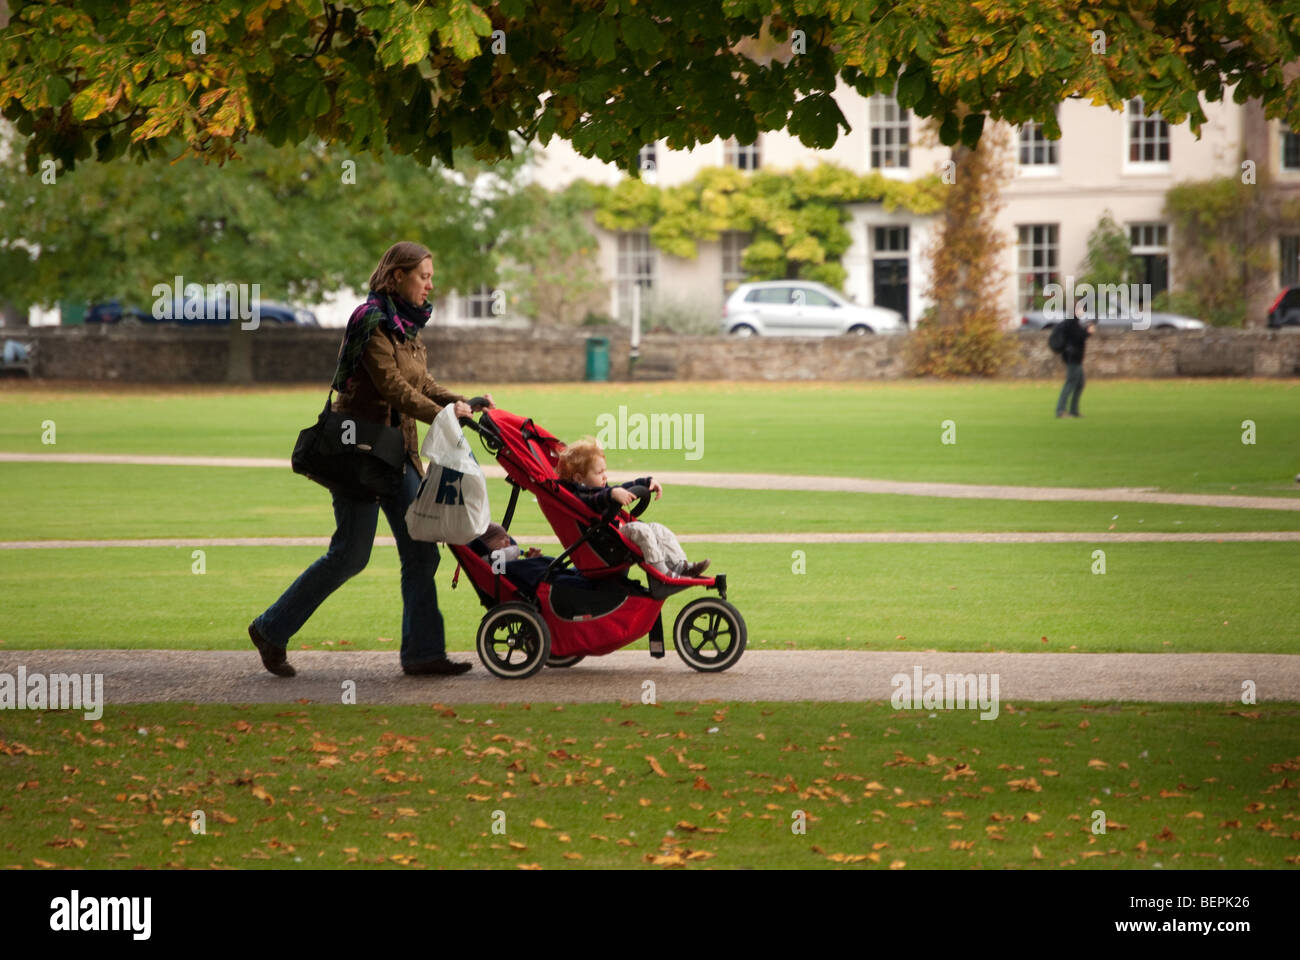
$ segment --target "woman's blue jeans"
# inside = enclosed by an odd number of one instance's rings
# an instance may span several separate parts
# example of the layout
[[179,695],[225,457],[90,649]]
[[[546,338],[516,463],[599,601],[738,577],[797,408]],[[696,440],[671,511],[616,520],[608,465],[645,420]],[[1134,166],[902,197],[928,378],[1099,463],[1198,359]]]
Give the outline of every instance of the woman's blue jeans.
[[362,571],[368,563],[377,528],[378,514],[381,506],[395,538],[401,564],[401,588],[403,607],[400,656],[403,667],[445,657],[444,621],[437,605],[435,575],[441,557],[436,543],[412,540],[406,531],[405,512],[419,489],[420,478],[411,463],[406,463],[398,496],[377,504],[333,495],[333,506],[337,527],[326,553],[301,574],[273,605],[253,622],[264,639],[283,648],[324,601],[346,581]]

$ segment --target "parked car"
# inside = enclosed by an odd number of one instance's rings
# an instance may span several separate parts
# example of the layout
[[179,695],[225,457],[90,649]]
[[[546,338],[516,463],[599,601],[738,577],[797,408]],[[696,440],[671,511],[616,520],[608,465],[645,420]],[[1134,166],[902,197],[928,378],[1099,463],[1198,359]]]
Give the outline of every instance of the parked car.
[[[1149,321],[1140,315],[1134,315],[1130,312],[1113,310],[1098,315],[1096,319],[1098,328],[1121,330],[1168,329],[1193,330],[1204,329],[1206,324],[1201,320],[1170,313],[1153,311],[1149,315]],[[1061,318],[1054,316],[1050,320],[1042,310],[1027,312],[1022,316],[1020,330],[1050,330]]]
[[881,307],[866,307],[853,304],[831,288],[816,282],[788,280],[746,283],[739,286],[724,303],[720,329],[722,333],[740,336],[764,335],[807,336],[829,336],[845,334],[903,333],[909,328],[899,312]]
[[105,302],[91,304],[88,308],[84,319],[84,323],[124,323],[129,325],[147,322],[153,322],[153,318],[145,311],[133,306],[123,306],[117,299]]
[[1286,326],[1300,326],[1300,286],[1294,286],[1284,289],[1271,306],[1267,321],[1268,328],[1278,328]]
[[[174,319],[157,319],[148,311],[114,300],[90,305],[85,316],[85,323],[104,323],[130,325],[170,323],[185,325],[224,325],[230,322],[233,310],[218,310],[216,300],[210,300],[205,303],[202,316],[197,318],[185,318],[183,304],[175,304],[172,311]],[[259,303],[259,322],[306,327],[320,327],[318,320],[313,312],[281,302],[264,300]]]

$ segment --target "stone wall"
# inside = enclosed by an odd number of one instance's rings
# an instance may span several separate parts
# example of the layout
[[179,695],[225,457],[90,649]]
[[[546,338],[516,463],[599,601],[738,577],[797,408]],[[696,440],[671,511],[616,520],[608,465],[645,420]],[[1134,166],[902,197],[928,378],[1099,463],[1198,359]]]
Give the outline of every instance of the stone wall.
[[[719,380],[818,380],[893,379],[903,377],[902,337],[874,336],[807,339],[693,337],[656,335],[645,337],[632,376],[638,379]],[[34,375],[41,378],[133,382],[224,382],[232,334],[225,330],[164,328],[112,328],[92,327],[36,328],[10,333],[35,344]],[[1259,376],[1290,377],[1300,375],[1300,329],[1278,331],[1210,329],[1203,331],[1100,332],[1090,339],[1085,367],[1089,377]],[[585,336],[609,336],[611,379],[629,380],[628,338],[624,332],[584,328],[533,333],[435,330],[424,333],[433,376],[458,383],[569,382],[585,379]],[[267,383],[326,382],[332,375],[342,330],[264,329],[235,334],[247,338],[255,380]],[[1054,378],[1060,375],[1060,360],[1047,349],[1045,332],[1016,333],[1017,352],[1006,377]]]

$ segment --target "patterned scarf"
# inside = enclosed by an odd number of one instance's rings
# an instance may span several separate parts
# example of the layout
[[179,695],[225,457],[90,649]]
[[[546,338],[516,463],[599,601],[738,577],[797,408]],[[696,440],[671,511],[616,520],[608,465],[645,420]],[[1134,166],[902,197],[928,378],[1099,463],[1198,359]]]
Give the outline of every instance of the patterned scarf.
[[349,319],[339,353],[337,366],[332,385],[333,389],[343,392],[351,392],[361,371],[361,358],[367,343],[376,329],[382,327],[405,341],[415,339],[430,317],[433,305],[416,306],[397,294],[380,293],[372,290],[364,303],[357,308]]

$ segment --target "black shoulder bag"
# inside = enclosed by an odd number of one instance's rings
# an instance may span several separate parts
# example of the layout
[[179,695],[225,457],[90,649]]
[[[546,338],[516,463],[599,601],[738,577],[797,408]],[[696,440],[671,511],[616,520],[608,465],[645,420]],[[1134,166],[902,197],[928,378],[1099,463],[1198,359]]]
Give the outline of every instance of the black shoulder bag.
[[374,502],[395,496],[399,490],[406,458],[404,438],[396,423],[400,422],[396,409],[390,406],[390,425],[361,419],[351,413],[331,411],[332,388],[317,423],[300,432],[291,457],[292,469],[334,492],[351,499]]

